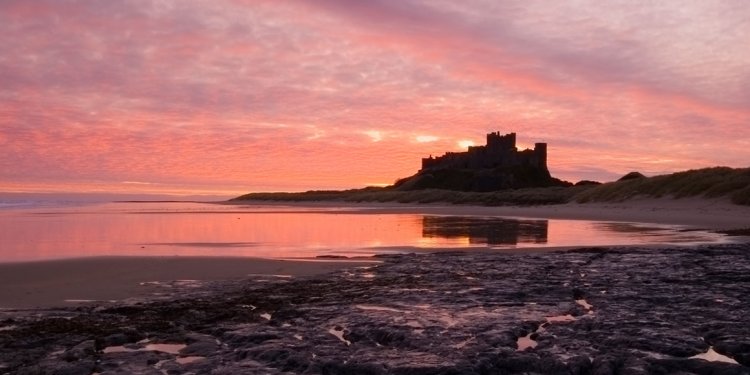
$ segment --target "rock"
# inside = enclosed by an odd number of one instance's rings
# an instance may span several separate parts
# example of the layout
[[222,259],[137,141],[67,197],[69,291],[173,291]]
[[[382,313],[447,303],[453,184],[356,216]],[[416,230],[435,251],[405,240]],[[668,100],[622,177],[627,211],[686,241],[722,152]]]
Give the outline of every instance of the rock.
[[130,342],[129,338],[126,334],[122,333],[117,333],[108,336],[103,339],[103,341],[104,347],[117,346]]
[[82,342],[70,349],[64,352],[61,358],[66,361],[71,362],[81,360],[93,356],[96,352],[95,340],[87,340]]
[[95,362],[92,360],[84,360],[70,363],[66,362],[48,363],[21,368],[15,373],[19,375],[36,375],[40,374],[61,375],[89,375],[95,370]]
[[197,356],[208,357],[212,355],[219,349],[219,345],[214,341],[199,341],[188,345],[179,352],[181,356]]
[[[545,374],[642,374],[647,373],[748,374],[750,328],[745,321],[750,314],[750,243],[681,249],[600,248],[538,254],[460,253],[380,256],[380,266],[366,271],[376,277],[362,278],[360,270],[345,270],[322,276],[285,280],[227,282],[220,287],[203,286],[180,292],[179,299],[166,299],[105,309],[40,310],[14,320],[14,330],[0,332],[0,373],[98,373],[107,374],[215,373],[282,374],[286,373],[457,374],[536,373]],[[712,362],[686,358],[706,351],[709,345],[743,365]],[[187,344],[179,354],[151,351],[138,339],[147,336],[154,342]],[[538,346],[531,350],[517,352],[516,339],[531,333]],[[274,322],[261,321],[247,306],[251,304],[261,311],[273,311]],[[333,326],[346,333],[349,346],[330,333]],[[125,351],[102,353],[102,347],[121,345]],[[584,298],[593,306],[591,315],[575,299]],[[202,357],[194,362],[185,364],[186,357]]]

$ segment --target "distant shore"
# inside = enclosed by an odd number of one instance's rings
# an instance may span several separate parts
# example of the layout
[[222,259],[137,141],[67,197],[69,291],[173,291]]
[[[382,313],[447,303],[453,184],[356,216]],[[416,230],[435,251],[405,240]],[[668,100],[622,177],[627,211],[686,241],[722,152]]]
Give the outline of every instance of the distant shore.
[[346,212],[376,213],[408,213],[446,215],[502,216],[509,217],[584,220],[615,221],[681,225],[710,230],[750,229],[750,207],[733,204],[723,199],[687,198],[679,199],[661,198],[659,199],[634,199],[622,202],[602,203],[575,203],[523,206],[514,205],[504,206],[489,206],[437,203],[358,202],[330,201],[284,201],[252,200],[223,202],[222,204],[315,207],[338,207],[350,209]]
[[[510,188],[490,191],[476,191],[466,186],[453,188],[418,188],[406,186],[401,179],[391,186],[341,190],[317,190],[289,193],[284,192],[250,193],[231,199],[238,202],[255,200],[309,202],[314,201],[374,202],[425,203],[467,204],[486,206],[519,206],[550,205],[572,203],[627,203],[636,200],[661,199],[696,199],[719,200],[742,206],[750,206],[750,168],[711,167],[684,171],[666,175],[648,177],[636,172],[629,173],[617,181],[602,183],[591,181],[580,181],[576,184],[566,183],[570,186],[546,185],[514,189]],[[438,175],[428,171],[409,178],[440,179]]]

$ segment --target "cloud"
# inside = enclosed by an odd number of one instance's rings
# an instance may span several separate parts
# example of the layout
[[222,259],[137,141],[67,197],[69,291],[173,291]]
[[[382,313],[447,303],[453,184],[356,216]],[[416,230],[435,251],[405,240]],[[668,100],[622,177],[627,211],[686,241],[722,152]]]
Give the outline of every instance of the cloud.
[[416,171],[421,157],[466,148],[454,140],[481,137],[489,131],[517,132],[523,145],[541,141],[550,143],[550,167],[570,179],[605,179],[630,169],[667,171],[719,164],[746,167],[748,141],[741,137],[750,119],[750,54],[743,47],[750,32],[750,9],[741,1],[670,1],[650,3],[578,1],[574,2],[417,1],[223,1],[201,2],[142,0],[110,2],[84,1],[6,1],[0,2],[0,180],[16,183],[110,181],[144,181],[195,186],[206,182],[251,189],[260,186],[289,189],[355,187],[370,181],[392,181]]
[[420,135],[415,137],[416,142],[421,143],[425,143],[434,142],[440,139],[438,138],[440,137],[429,135]]

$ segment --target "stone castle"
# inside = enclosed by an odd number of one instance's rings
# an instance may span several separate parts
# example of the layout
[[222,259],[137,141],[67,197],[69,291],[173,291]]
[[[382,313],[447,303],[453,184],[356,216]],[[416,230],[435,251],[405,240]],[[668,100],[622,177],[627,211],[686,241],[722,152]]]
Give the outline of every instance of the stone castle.
[[534,150],[528,149],[519,152],[516,146],[516,133],[510,133],[502,136],[499,131],[487,134],[485,146],[470,146],[466,152],[449,152],[439,157],[422,158],[422,168],[419,172],[443,169],[488,169],[523,166],[547,170],[547,143],[535,143]]

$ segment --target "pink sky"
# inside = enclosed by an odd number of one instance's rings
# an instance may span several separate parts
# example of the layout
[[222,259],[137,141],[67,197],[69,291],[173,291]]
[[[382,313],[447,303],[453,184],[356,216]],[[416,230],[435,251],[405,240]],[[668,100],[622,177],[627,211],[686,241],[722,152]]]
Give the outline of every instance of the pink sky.
[[0,191],[87,191],[236,194],[252,191],[349,188],[388,183],[417,171],[421,157],[459,150],[467,141],[482,144],[486,132],[517,132],[520,148],[543,142],[549,143],[549,167],[554,176],[574,182],[583,179],[610,181],[634,169],[649,175],[717,165],[747,168],[750,157],[750,8],[744,0],[728,1],[477,1],[408,0],[222,1],[116,1],[0,0]]

